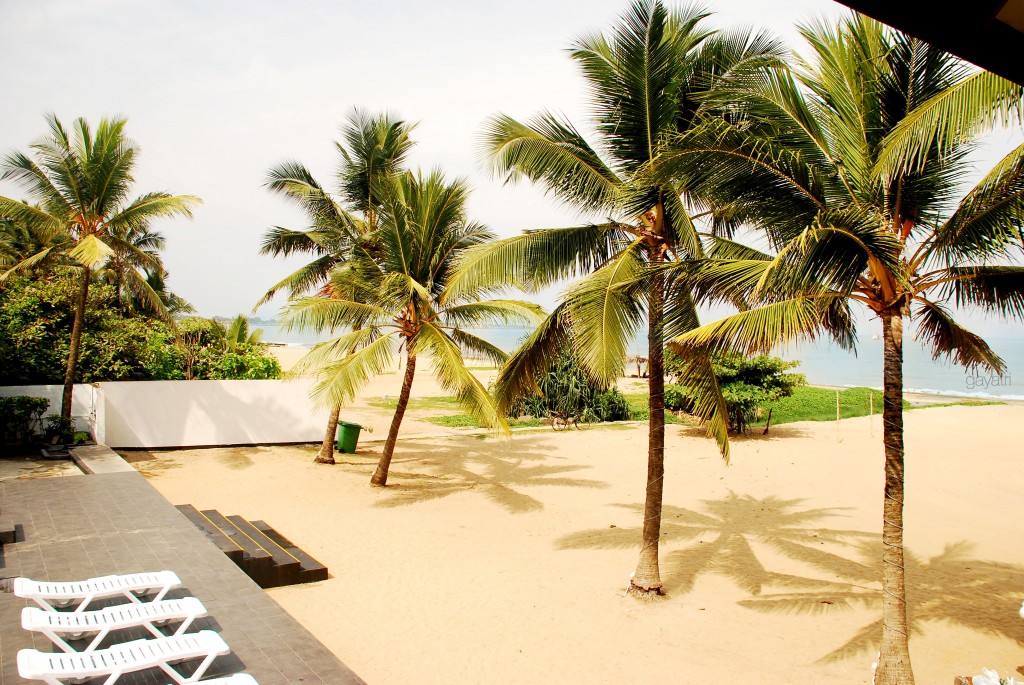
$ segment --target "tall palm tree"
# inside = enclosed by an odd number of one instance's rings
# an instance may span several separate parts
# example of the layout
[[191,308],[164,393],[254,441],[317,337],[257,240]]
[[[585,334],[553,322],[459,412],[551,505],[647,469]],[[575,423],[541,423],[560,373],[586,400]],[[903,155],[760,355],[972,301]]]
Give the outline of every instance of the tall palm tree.
[[660,173],[683,177],[706,193],[730,200],[736,213],[764,231],[774,251],[764,254],[724,239],[718,243],[713,259],[692,268],[696,290],[731,294],[757,306],[685,334],[675,343],[681,347],[706,346],[717,349],[766,350],[788,340],[827,333],[851,348],[855,341],[851,307],[858,304],[879,320],[884,343],[883,406],[885,469],[882,560],[883,610],[882,645],[876,683],[913,683],[908,641],[903,544],[904,462],[902,391],[904,323],[917,320],[917,335],[937,358],[944,357],[969,369],[980,367],[1002,374],[1006,366],[982,338],[956,322],[954,308],[973,307],[1001,317],[1024,317],[1024,267],[1018,266],[1024,244],[1020,228],[1024,213],[1024,145],[1005,156],[972,189],[963,189],[965,162],[983,118],[1009,110],[1007,94],[1021,90],[996,78],[971,76],[967,65],[933,47],[860,16],[850,16],[835,27],[817,23],[801,30],[814,56],[794,69],[780,67],[758,78],[723,85],[717,97],[732,104],[734,119],[709,122],[663,158]]
[[[66,234],[67,239],[49,243],[39,251],[21,260],[0,276],[0,282],[13,272],[26,271],[61,252],[69,263],[80,272],[80,287],[74,318],[61,407],[61,418],[70,421],[71,399],[76,373],[89,286],[94,271],[118,254],[130,254],[140,263],[151,263],[150,256],[121,237],[128,231],[146,231],[153,220],[175,216],[191,217],[191,207],[201,201],[194,196],[173,196],[163,192],[151,192],[130,200],[129,196],[134,179],[132,175],[139,149],[124,133],[126,119],[102,119],[94,131],[83,117],[74,121],[70,133],[53,114],[47,117],[50,133],[30,146],[31,156],[18,152],[7,155],[0,164],[0,179],[10,179],[20,184],[37,205],[0,196],[0,214],[48,235]],[[138,293],[155,312],[167,317],[163,303],[147,282],[132,269]]]
[[[700,199],[672,180],[650,183],[643,172],[661,156],[667,144],[697,121],[705,108],[701,99],[723,75],[747,71],[781,55],[780,45],[762,34],[717,34],[703,26],[707,13],[699,9],[668,10],[659,0],[635,1],[608,35],[598,33],[581,37],[570,47],[570,56],[579,63],[592,95],[593,125],[600,138],[593,147],[570,122],[545,112],[524,124],[502,114],[490,119],[484,135],[484,152],[497,176],[510,180],[528,178],[570,206],[592,214],[613,217],[604,223],[568,228],[535,230],[471,252],[460,271],[477,279],[481,273],[538,289],[562,279],[584,276],[501,371],[496,387],[502,409],[533,389],[537,377],[564,344],[570,343],[588,374],[603,386],[613,383],[622,372],[629,343],[646,318],[650,374],[648,470],[642,548],[629,591],[639,598],[663,593],[658,560],[664,468],[664,401],[663,340],[698,325],[693,300],[678,280],[666,279],[662,264],[702,256],[703,248],[694,222]],[[700,405],[727,459],[726,410],[720,398]],[[715,383],[706,357],[694,365],[704,370],[704,390],[714,396]]]
[[[337,176],[338,186],[336,196],[332,196],[300,162],[286,162],[269,170],[267,185],[270,191],[297,205],[305,213],[310,225],[305,231],[274,227],[265,234],[260,253],[275,256],[310,254],[313,259],[270,288],[256,306],[269,302],[279,291],[286,289],[292,299],[322,290],[322,294],[329,294],[330,272],[350,257],[355,241],[376,229],[380,200],[378,188],[383,180],[399,172],[413,144],[409,136],[414,126],[385,113],[374,116],[356,108],[350,115],[342,130],[344,143],[334,143],[340,157]],[[338,404],[330,412],[323,442],[315,459],[317,463],[333,464],[334,438],[341,408]]]
[[504,418],[498,414],[486,390],[464,365],[463,350],[473,351],[500,363],[507,357],[501,350],[465,329],[488,323],[536,323],[543,313],[536,304],[511,300],[482,300],[485,290],[465,281],[459,294],[448,291],[448,280],[455,263],[466,249],[491,241],[494,236],[485,227],[466,218],[465,207],[469,191],[463,181],[447,182],[438,170],[427,175],[404,173],[382,183],[376,230],[358,241],[348,262],[332,272],[332,296],[311,296],[293,300],[284,311],[287,324],[353,331],[318,346],[303,360],[302,369],[318,369],[323,377],[314,392],[332,407],[350,401],[371,376],[387,370],[396,350],[405,350],[405,371],[398,403],[380,460],[371,480],[372,485],[386,486],[389,469],[420,355],[430,355],[434,374],[444,389],[454,394],[465,408],[487,425],[508,430]]

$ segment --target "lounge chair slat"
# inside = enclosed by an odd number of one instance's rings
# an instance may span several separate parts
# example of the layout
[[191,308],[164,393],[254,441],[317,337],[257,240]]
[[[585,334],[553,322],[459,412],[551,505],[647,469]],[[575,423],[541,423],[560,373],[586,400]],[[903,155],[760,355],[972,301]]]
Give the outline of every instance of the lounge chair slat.
[[175,573],[168,571],[160,572],[98,577],[82,581],[73,581],[68,583],[40,582],[25,578],[16,578],[13,585],[14,595],[33,600],[43,608],[52,611],[75,602],[80,602],[75,611],[84,611],[88,604],[94,599],[122,596],[134,603],[140,603],[139,595],[155,594],[154,599],[162,599],[170,589],[180,586],[181,582]]
[[133,672],[150,668],[168,669],[170,663],[193,659],[203,660],[194,674],[182,682],[189,683],[198,682],[213,659],[230,651],[223,639],[214,631],[203,631],[194,634],[166,637],[149,640],[139,640],[96,651],[71,655],[56,653],[46,653],[28,649],[19,651],[17,658],[19,674],[24,678],[54,683],[67,679],[78,679]]

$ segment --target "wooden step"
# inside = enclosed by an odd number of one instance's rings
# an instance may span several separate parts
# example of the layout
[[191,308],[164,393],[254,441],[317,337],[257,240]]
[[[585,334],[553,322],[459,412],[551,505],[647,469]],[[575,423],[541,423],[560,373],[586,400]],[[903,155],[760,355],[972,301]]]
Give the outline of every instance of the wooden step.
[[327,580],[329,576],[327,567],[322,564],[299,548],[289,540],[263,521],[252,521],[253,526],[299,561],[300,569],[296,583],[306,583]]
[[194,525],[202,532],[230,559],[238,565],[242,562],[244,554],[242,547],[192,505],[177,505],[176,508]]
[[240,516],[235,515],[226,517],[236,528],[271,555],[273,562],[273,568],[266,584],[260,584],[265,588],[296,584],[298,580],[298,575],[301,569],[299,560],[288,551],[266,535],[251,523]]
[[242,532],[235,527],[229,519],[215,510],[202,510],[201,512],[207,519],[235,542],[243,551],[243,557],[238,566],[251,578],[262,587],[272,579],[273,560],[271,555]]

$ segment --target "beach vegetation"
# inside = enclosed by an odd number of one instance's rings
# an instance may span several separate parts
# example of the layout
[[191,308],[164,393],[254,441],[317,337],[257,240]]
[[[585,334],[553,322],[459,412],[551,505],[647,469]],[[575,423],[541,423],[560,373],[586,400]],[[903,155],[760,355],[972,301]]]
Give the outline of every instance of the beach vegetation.
[[278,359],[268,352],[266,346],[260,342],[260,329],[249,333],[248,328],[239,326],[239,319],[245,320],[244,315],[238,315],[229,327],[216,320],[199,317],[189,317],[178,321],[179,348],[182,354],[179,366],[181,377],[187,380],[226,380],[230,379],[263,380],[281,378],[282,372]]
[[[685,283],[664,266],[704,255],[695,222],[699,215],[714,221],[729,221],[726,205],[713,207],[672,179],[654,180],[646,173],[678,135],[700,121],[707,108],[705,95],[724,75],[750,72],[766,60],[782,58],[782,45],[766,35],[748,32],[720,33],[706,26],[707,13],[699,8],[670,9],[658,0],[640,0],[631,4],[611,31],[589,33],[576,40],[567,51],[581,69],[591,97],[592,128],[597,134],[596,145],[586,139],[572,122],[546,111],[525,122],[500,113],[485,123],[482,151],[495,176],[509,182],[527,179],[574,209],[606,219],[574,227],[532,230],[473,251],[462,263],[459,279],[474,283],[482,276],[540,290],[565,279],[575,279],[544,323],[530,336],[500,372],[495,387],[499,407],[504,413],[523,397],[532,394],[538,380],[561,350],[570,346],[589,378],[607,388],[622,374],[631,339],[646,324],[649,362],[647,487],[641,550],[628,592],[640,598],[662,595],[659,548],[664,466],[663,350],[665,337],[675,337],[699,324],[695,304]],[[727,410],[717,391],[708,356],[696,350],[690,358],[695,374],[703,372],[703,384],[691,384],[704,398],[696,407],[727,458]]]
[[[791,396],[796,388],[806,384],[806,380],[803,375],[787,372],[800,363],[764,354],[750,357],[740,354],[718,352],[712,356],[712,368],[728,410],[730,431],[745,434],[750,426],[762,419],[765,435],[769,430],[775,404],[782,399]],[[666,407],[672,410],[691,412],[699,398],[688,386],[668,384],[665,389]],[[686,362],[669,349],[666,353],[666,371],[671,374],[683,371]]]
[[[76,273],[61,272],[32,278],[11,274],[0,289],[0,355],[6,361],[0,368],[0,385],[60,384],[65,377],[77,298],[81,290]],[[162,320],[125,313],[114,287],[97,282],[89,291],[86,315],[80,333],[80,350],[76,373],[78,382],[134,380],[167,380],[181,377],[182,350],[175,345],[175,332]]]
[[192,196],[175,196],[165,192],[149,192],[132,199],[133,173],[140,148],[125,135],[126,119],[104,117],[94,129],[83,117],[75,120],[69,130],[55,115],[47,115],[49,133],[30,145],[30,153],[12,152],[0,160],[0,179],[16,182],[28,195],[27,202],[0,196],[0,216],[24,235],[31,235],[36,252],[16,256],[8,269],[0,274],[0,286],[15,273],[33,274],[37,268],[48,263],[75,274],[78,285],[68,346],[60,415],[69,420],[73,385],[80,377],[78,366],[89,298],[89,288],[98,272],[116,274],[118,290],[173,326],[169,312],[140,269],[163,270],[153,253],[150,228],[153,221],[174,217],[188,218],[199,199]]
[[547,373],[537,378],[537,390],[533,394],[523,397],[509,408],[507,416],[516,417],[528,416],[538,419],[547,419],[553,417],[580,417],[586,415],[603,422],[629,419],[631,413],[628,401],[617,388],[603,388],[589,378],[571,350],[566,349],[550,363]]
[[[414,143],[409,136],[415,126],[386,113],[374,115],[354,108],[341,129],[343,142],[334,142],[338,155],[337,188],[332,195],[301,162],[289,161],[277,165],[268,172],[266,186],[271,192],[298,207],[305,215],[309,224],[305,229],[298,230],[275,226],[266,232],[261,247],[261,254],[284,257],[307,255],[312,259],[268,289],[256,306],[270,302],[280,291],[286,291],[290,299],[319,294],[334,297],[357,297],[360,291],[339,292],[333,289],[341,284],[330,279],[333,270],[360,253],[356,244],[377,228],[385,181],[402,171],[405,160]],[[336,404],[329,412],[325,434],[314,462],[334,465],[334,447],[341,406]]]
[[852,307],[863,306],[880,324],[884,344],[882,421],[885,458],[881,648],[876,683],[914,683],[909,651],[903,538],[904,522],[903,343],[907,324],[916,323],[918,337],[934,354],[967,368],[1003,373],[1006,365],[981,337],[957,322],[957,311],[968,308],[1011,320],[1024,317],[1021,217],[1024,213],[1024,146],[1016,148],[990,168],[973,187],[964,187],[977,134],[999,121],[1021,122],[1023,88],[973,68],[932,46],[856,14],[832,25],[821,22],[801,27],[812,57],[721,82],[711,98],[732,108],[731,117],[712,119],[680,135],[677,150],[664,153],[652,175],[670,177],[730,205],[736,218],[761,231],[770,249],[757,250],[722,236],[706,258],[689,263],[693,290],[744,304],[745,310],[683,334],[672,343],[677,351],[692,347],[757,354],[795,340],[825,336],[851,351],[857,339]]
[[[86,315],[81,329],[79,359],[77,367],[78,382],[89,383],[111,381],[258,378],[279,378],[281,373],[277,360],[260,344],[243,344],[230,353],[225,343],[223,326],[215,321],[195,317],[179,321],[174,328],[163,320],[142,314],[123,301],[115,285],[97,280],[89,289]],[[0,291],[0,356],[6,361],[0,368],[0,385],[60,384],[64,378],[77,297],[80,292],[77,274],[59,271],[48,275],[29,278],[15,274],[6,279]]]
[[373,232],[355,238],[350,259],[331,270],[328,295],[296,297],[283,309],[282,320],[286,326],[324,330],[349,330],[335,339],[317,345],[296,366],[297,373],[313,372],[321,379],[314,388],[314,397],[331,408],[351,401],[370,378],[393,367],[395,354],[404,352],[403,383],[382,454],[370,484],[384,487],[420,356],[431,358],[431,371],[443,389],[457,398],[461,407],[485,426],[506,432],[508,427],[482,383],[466,368],[465,351],[499,364],[508,356],[498,348],[467,330],[484,325],[536,324],[544,313],[539,305],[510,299],[485,299],[490,288],[464,282],[457,293],[447,287],[455,264],[467,249],[495,240],[489,229],[467,217],[468,186],[462,180],[448,181],[438,169],[427,174],[407,172],[389,177],[380,183],[380,203]]

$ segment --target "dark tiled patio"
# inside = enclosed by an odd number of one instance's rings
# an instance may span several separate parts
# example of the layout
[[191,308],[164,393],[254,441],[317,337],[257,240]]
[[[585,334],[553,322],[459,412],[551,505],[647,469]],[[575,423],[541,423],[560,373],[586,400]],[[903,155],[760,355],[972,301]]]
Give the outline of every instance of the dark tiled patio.
[[[18,543],[4,546],[0,555],[0,577],[24,576],[35,579],[70,580],[105,575],[168,569],[177,572],[184,587],[170,596],[198,596],[210,614],[195,624],[196,628],[218,630],[233,652],[216,660],[206,677],[247,671],[262,685],[292,685],[297,683],[335,685],[364,683],[228,559],[136,472],[89,475],[75,478],[46,478],[0,482],[0,512],[24,527]],[[56,651],[45,636],[31,634],[20,629],[20,610],[31,602],[0,592],[0,685],[29,682],[18,677],[15,654],[22,648]],[[169,679],[155,670],[122,677],[118,683],[165,685]],[[121,640],[147,636],[126,631],[117,636]]]

